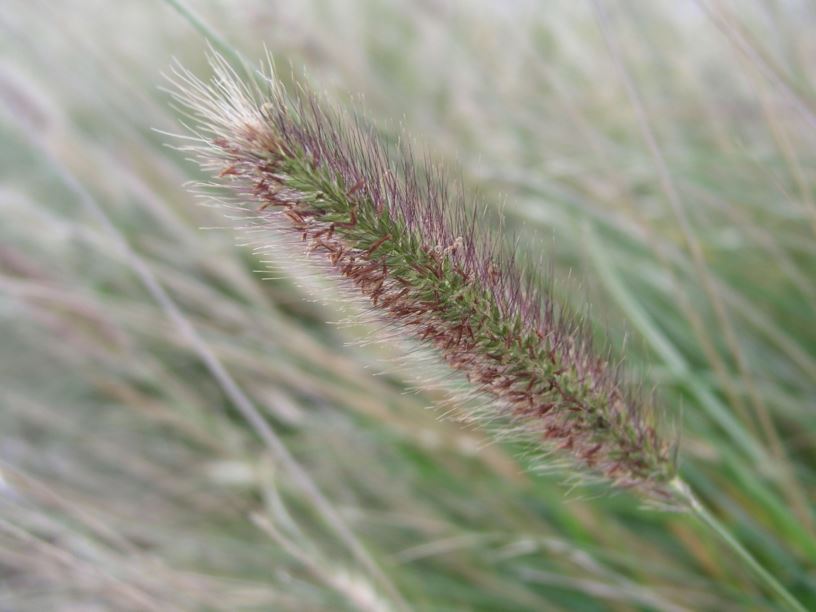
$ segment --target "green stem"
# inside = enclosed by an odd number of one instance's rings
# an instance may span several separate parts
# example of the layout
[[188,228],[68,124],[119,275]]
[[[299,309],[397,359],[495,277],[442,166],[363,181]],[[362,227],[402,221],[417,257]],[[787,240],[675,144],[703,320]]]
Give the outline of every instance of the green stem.
[[769,589],[778,595],[788,608],[797,612],[806,612],[806,608],[769,572],[755,558],[701,502],[694,494],[689,485],[676,476],[670,483],[671,488],[675,490],[697,517],[724,541],[732,550],[765,584]]
[[165,0],[165,2],[178,12],[187,21],[207,40],[223,55],[236,65],[242,67],[251,76],[247,62],[241,53],[231,45],[202,18],[186,4],[185,0]]

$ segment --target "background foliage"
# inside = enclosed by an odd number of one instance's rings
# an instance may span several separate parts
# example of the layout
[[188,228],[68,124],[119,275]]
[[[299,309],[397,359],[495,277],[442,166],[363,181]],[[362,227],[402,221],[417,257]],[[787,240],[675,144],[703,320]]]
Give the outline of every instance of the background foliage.
[[[179,131],[160,77],[174,57],[206,76],[205,39],[162,1],[7,0],[0,11],[0,607],[7,609],[381,609],[399,605],[334,535],[302,485],[305,472],[374,556],[402,597],[419,609],[588,610],[768,609],[775,605],[750,574],[689,517],[645,511],[632,496],[583,487],[570,494],[562,476],[528,471],[512,449],[427,408],[443,398],[400,360],[401,348],[369,343],[369,328],[339,299],[324,298],[331,289],[296,263],[278,258],[274,279],[253,272],[262,264],[228,232],[220,210],[197,206],[182,184],[200,177],[159,131]],[[575,3],[342,0],[292,2],[195,0],[189,4],[231,45],[252,60],[270,48],[284,81],[304,80],[342,106],[356,95],[385,136],[397,137],[401,125],[470,192],[501,212],[505,233],[533,258],[544,252],[559,295],[585,312],[650,387],[655,386],[682,435],[681,471],[732,530],[803,602],[816,607],[814,496],[816,369],[816,169],[815,10],[808,2],[621,2]],[[306,472],[289,470],[259,439],[134,272],[134,261],[87,206],[98,205],[157,277]]]

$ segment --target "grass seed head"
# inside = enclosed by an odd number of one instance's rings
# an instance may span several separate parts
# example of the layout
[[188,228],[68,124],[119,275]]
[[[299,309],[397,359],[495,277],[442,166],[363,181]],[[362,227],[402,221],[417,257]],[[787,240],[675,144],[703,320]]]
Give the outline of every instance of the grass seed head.
[[308,94],[292,97],[283,94],[269,74],[251,85],[241,81],[222,57],[213,58],[214,75],[208,84],[178,66],[175,71],[172,94],[195,123],[183,147],[193,151],[201,167],[216,178],[216,185],[226,187],[233,202],[252,214],[257,225],[298,237],[305,252],[326,261],[333,274],[345,280],[394,331],[430,346],[451,368],[463,374],[473,389],[488,402],[491,423],[498,417],[507,432],[520,432],[539,454],[557,455],[577,473],[603,478],[619,487],[636,488],[651,499],[666,502],[671,498],[667,484],[675,474],[673,445],[660,438],[653,400],[626,383],[619,367],[594,348],[583,323],[560,305],[499,246],[499,239],[480,228],[479,219],[451,197],[439,169],[429,162],[418,163],[408,146],[393,152],[360,120],[326,110],[319,100]]

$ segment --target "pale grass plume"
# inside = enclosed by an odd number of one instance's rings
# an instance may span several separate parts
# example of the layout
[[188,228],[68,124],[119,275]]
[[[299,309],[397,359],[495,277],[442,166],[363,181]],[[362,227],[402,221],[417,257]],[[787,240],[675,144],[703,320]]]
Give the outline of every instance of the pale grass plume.
[[222,56],[212,55],[213,77],[206,83],[179,65],[174,66],[170,93],[187,117],[179,148],[191,154],[213,181],[200,186],[208,199],[216,199],[242,222],[242,235],[250,235],[261,250],[271,233],[288,242],[286,259],[310,257],[393,336],[406,338],[428,349],[466,380],[471,419],[488,424],[498,437],[524,441],[527,454],[535,465],[565,467],[564,474],[605,481],[619,487],[636,489],[649,501],[671,505],[674,495],[667,485],[675,475],[675,444],[664,438],[655,398],[634,386],[617,362],[593,343],[584,320],[553,298],[546,280],[505,248],[496,232],[487,231],[477,210],[454,196],[442,170],[430,161],[419,161],[409,145],[387,146],[361,118],[327,108],[322,100],[304,90],[293,96],[283,92],[271,70],[258,73],[252,82],[243,81]]

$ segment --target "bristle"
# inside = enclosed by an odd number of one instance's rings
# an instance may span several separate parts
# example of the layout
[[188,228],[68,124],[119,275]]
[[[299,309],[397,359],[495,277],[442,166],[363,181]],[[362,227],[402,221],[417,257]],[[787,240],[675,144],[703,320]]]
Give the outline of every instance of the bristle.
[[227,186],[242,207],[255,212],[258,228],[274,228],[299,238],[304,252],[326,259],[333,273],[352,285],[384,323],[407,337],[431,346],[453,370],[461,372],[479,395],[489,400],[488,421],[500,416],[508,431],[518,431],[534,441],[541,453],[558,453],[576,471],[602,477],[619,487],[636,488],[652,499],[668,499],[667,484],[676,473],[671,445],[659,437],[653,402],[626,384],[618,364],[593,349],[585,322],[558,304],[519,267],[512,252],[503,250],[499,233],[483,231],[476,216],[451,195],[440,168],[427,160],[419,164],[410,148],[403,143],[394,153],[361,120],[326,110],[315,96],[287,97],[278,90],[271,76],[264,77],[271,90],[264,94],[241,83],[222,58],[214,58],[215,75],[207,85],[180,67],[176,71],[174,95],[196,121],[197,142],[182,148],[193,149],[202,168]]

